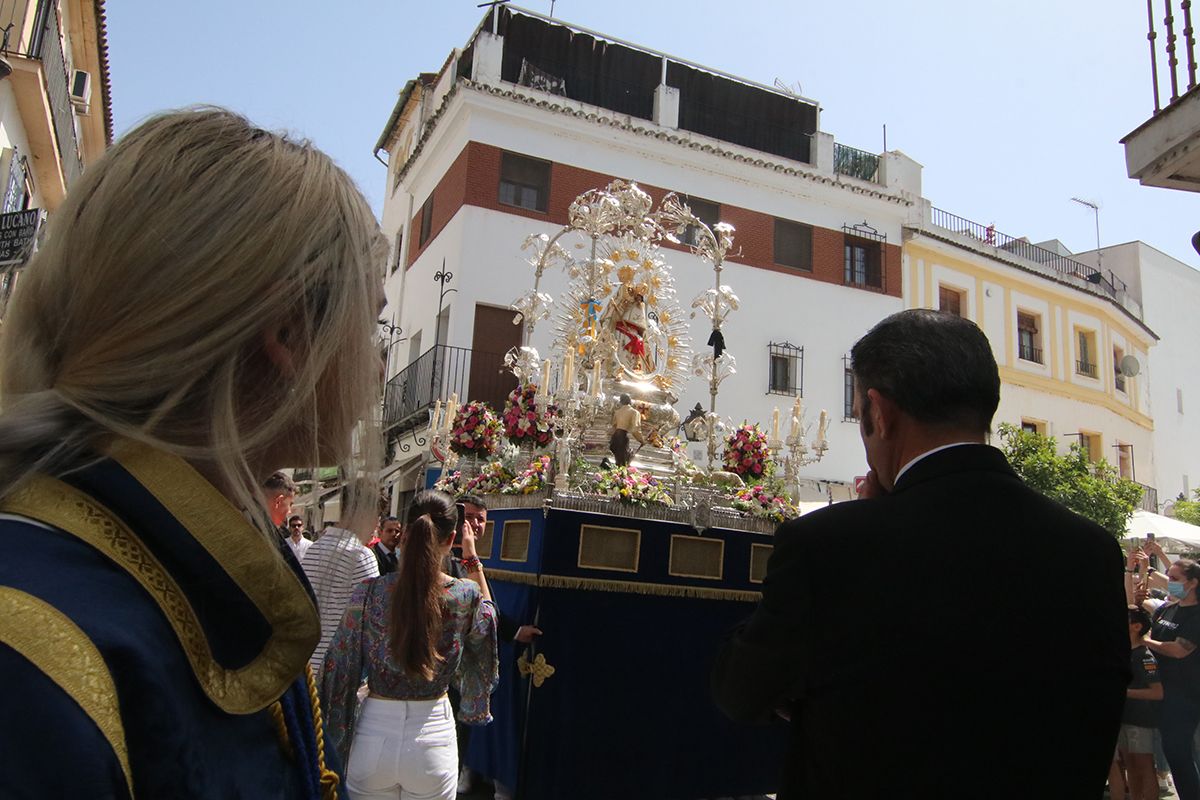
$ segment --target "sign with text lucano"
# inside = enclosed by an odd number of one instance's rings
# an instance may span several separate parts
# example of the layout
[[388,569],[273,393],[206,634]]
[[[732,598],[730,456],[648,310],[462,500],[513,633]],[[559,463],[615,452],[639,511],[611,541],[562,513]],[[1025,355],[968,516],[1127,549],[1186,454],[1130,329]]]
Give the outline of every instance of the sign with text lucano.
[[18,263],[27,259],[32,250],[32,245],[37,235],[42,219],[42,209],[29,209],[21,211],[0,214],[0,265]]

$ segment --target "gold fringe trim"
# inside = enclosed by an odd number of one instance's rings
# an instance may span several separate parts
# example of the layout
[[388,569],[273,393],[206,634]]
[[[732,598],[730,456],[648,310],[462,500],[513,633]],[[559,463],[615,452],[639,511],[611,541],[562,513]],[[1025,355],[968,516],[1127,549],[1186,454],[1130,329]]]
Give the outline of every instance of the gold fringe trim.
[[538,576],[533,573],[529,573],[500,569],[486,568],[486,575],[490,578],[497,580],[526,585],[538,585]]
[[534,574],[495,569],[488,569],[487,575],[496,580],[528,585],[535,585],[549,588],[574,589],[658,596],[749,602],[758,602],[762,596],[762,592],[705,587],[670,585],[666,584],[547,575],[538,576]]

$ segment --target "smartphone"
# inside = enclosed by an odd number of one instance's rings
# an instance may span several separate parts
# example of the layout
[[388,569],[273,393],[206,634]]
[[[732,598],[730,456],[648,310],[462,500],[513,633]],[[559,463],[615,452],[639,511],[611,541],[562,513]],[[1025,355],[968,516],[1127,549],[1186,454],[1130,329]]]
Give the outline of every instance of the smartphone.
[[1147,533],[1145,538],[1147,542],[1152,542],[1156,540],[1156,534],[1151,532],[1152,533]]
[[453,544],[457,545],[461,543],[466,517],[466,511],[464,503],[456,503],[456,507],[457,517],[455,531],[455,538]]

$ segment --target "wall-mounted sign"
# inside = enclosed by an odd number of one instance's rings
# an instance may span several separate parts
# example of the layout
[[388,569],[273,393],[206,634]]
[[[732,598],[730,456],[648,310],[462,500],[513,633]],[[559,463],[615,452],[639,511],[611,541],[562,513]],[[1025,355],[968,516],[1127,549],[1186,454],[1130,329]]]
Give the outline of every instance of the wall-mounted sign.
[[43,217],[41,209],[29,209],[0,215],[0,265],[23,263],[32,251],[33,242],[36,238]]

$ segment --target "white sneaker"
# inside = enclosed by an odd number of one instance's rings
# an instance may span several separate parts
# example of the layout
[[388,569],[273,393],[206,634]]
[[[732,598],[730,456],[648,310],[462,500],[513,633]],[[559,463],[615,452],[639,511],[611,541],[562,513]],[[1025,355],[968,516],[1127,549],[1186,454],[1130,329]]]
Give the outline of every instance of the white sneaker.
[[470,769],[464,764],[459,773],[456,792],[460,794],[469,794],[472,784],[472,774]]

